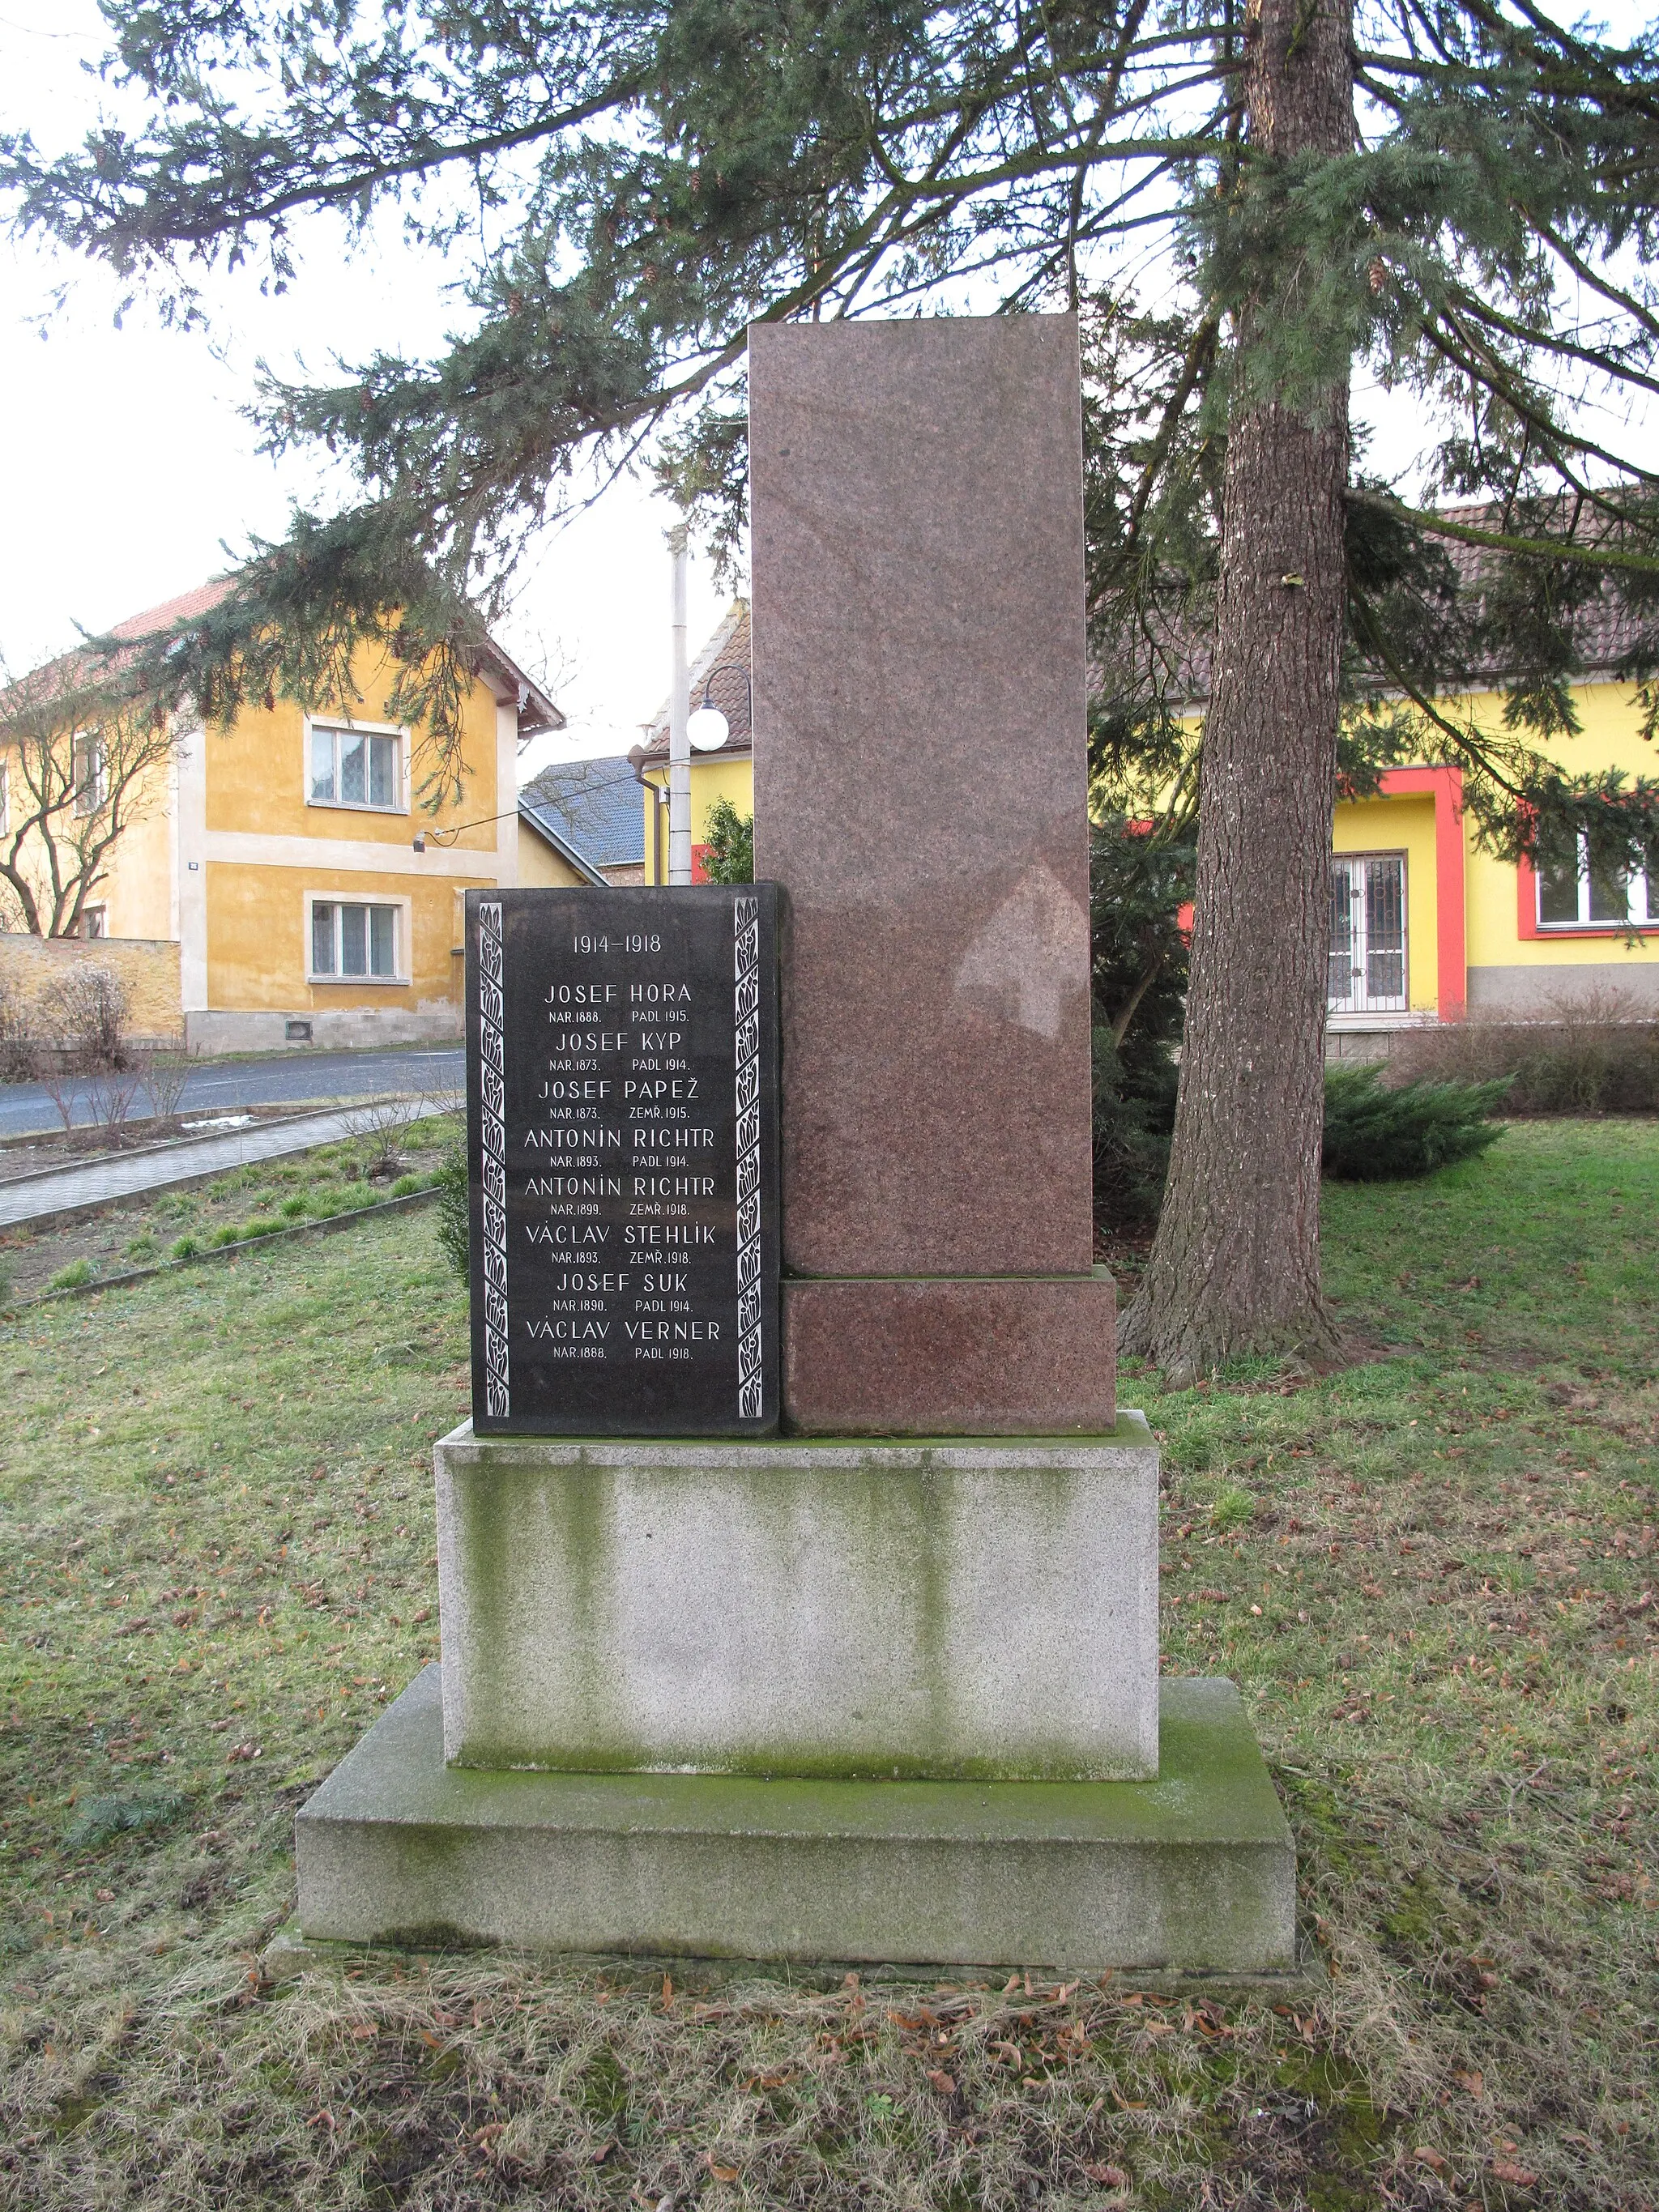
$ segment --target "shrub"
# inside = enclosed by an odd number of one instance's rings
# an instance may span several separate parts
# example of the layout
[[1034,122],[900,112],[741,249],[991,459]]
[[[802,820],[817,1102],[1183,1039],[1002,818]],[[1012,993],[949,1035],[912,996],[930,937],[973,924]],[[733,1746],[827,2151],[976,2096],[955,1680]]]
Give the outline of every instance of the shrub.
[[363,1147],[364,1174],[388,1174],[398,1163],[401,1143],[419,1104],[417,1100],[403,1097],[356,1100],[341,1116],[349,1136]]
[[1157,1218],[1168,1168],[1178,1074],[1176,1065],[1166,1048],[1143,1050],[1126,1057],[1114,1042],[1110,1030],[1102,1027],[1093,1031],[1093,1191],[1096,1218],[1103,1222],[1152,1221]]
[[194,1236],[187,1233],[177,1237],[169,1249],[169,1256],[174,1260],[181,1261],[198,1255],[204,1248],[199,1239]]
[[85,1079],[85,1097],[91,1123],[110,1144],[120,1141],[119,1133],[129,1119],[140,1085],[140,1073],[135,1066],[93,1065]]
[[258,1238],[282,1232],[289,1224],[277,1216],[253,1216],[241,1227],[240,1237],[243,1241]]
[[1094,1008],[1093,1071],[1094,1200],[1096,1218],[1103,1224],[1156,1219],[1165,1181],[1178,1078],[1176,1057],[1184,1018],[1188,950],[1181,909],[1191,893],[1195,851],[1188,841],[1150,838],[1123,816],[1114,816],[1093,826],[1091,840],[1091,985]]
[[181,1097],[190,1070],[190,1057],[182,1036],[148,1048],[140,1055],[141,1079],[153,1115],[167,1123],[176,1119]]
[[52,1277],[48,1287],[52,1290],[78,1289],[94,1280],[94,1272],[91,1261],[83,1256],[68,1264]]
[[360,1180],[343,1185],[338,1191],[333,1210],[342,1212],[358,1210],[375,1204],[380,1195],[368,1182]]
[[1573,1115],[1659,1110],[1659,1021],[1641,1018],[1627,994],[1593,990],[1574,997],[1559,995],[1550,1003],[1547,1019],[1528,1022],[1498,1018],[1479,1011],[1466,1020],[1401,1033],[1389,1063],[1389,1079],[1452,1079],[1480,1083],[1509,1075],[1514,1083],[1505,1109],[1510,1113]]
[[29,1021],[21,998],[9,977],[0,976],[0,1083],[25,1082],[33,1079],[37,1072],[36,1054],[29,1031]]
[[740,815],[729,799],[722,797],[716,799],[708,812],[705,831],[704,872],[708,882],[729,884],[749,884],[754,880],[754,817]]
[[130,1001],[125,983],[112,970],[95,964],[74,967],[59,975],[41,994],[40,1006],[51,1030],[67,1054],[82,1068],[118,1070],[129,1065],[125,1035]]
[[400,1198],[413,1194],[422,1188],[422,1178],[412,1173],[401,1176],[392,1184],[390,1195],[395,1198]]
[[297,1220],[305,1216],[308,1209],[307,1200],[304,1195],[294,1194],[283,1200],[278,1210],[283,1217],[290,1221]]
[[1325,1174],[1340,1180],[1375,1181],[1418,1177],[1484,1152],[1503,1132],[1489,1117],[1510,1088],[1507,1076],[1486,1083],[1417,1081],[1391,1087],[1384,1083],[1382,1062],[1329,1068],[1326,1074],[1323,1167]]
[[465,1283],[470,1278],[470,1200],[466,1152],[464,1141],[457,1138],[447,1147],[434,1182],[438,1194],[436,1233],[441,1252],[457,1276]]
[[237,1224],[223,1224],[212,1231],[208,1241],[210,1249],[223,1249],[240,1241],[240,1229]]

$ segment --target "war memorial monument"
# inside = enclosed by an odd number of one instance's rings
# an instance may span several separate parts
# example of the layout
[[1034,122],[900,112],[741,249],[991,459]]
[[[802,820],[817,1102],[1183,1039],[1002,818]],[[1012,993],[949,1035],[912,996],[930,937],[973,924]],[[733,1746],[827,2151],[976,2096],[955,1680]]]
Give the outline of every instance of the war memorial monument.
[[436,1446],[442,1662],[419,1675],[298,1815],[299,1926],[304,1939],[396,1944],[495,1942],[562,1951],[1273,1975],[1295,1965],[1292,1842],[1234,1686],[1158,1676],[1158,1451],[1142,1416],[1115,1405],[1113,1283],[1092,1264],[1082,461],[1077,326],[1069,316],[1030,317],[755,326],[750,356],[757,884],[752,886],[469,893],[467,934],[474,1415]]

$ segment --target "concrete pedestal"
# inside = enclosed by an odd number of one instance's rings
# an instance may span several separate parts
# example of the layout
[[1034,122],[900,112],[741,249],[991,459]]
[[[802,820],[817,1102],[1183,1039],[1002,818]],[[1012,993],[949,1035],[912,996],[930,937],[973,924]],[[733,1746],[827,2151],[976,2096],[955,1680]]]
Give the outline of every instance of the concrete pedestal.
[[495,1942],[548,1950],[783,1960],[1133,1969],[1249,1975],[1289,1973],[1295,1965],[1293,1844],[1234,1686],[1224,1680],[1171,1680],[1163,1685],[1160,1769],[1157,1782],[1067,1784],[766,1781],[730,1777],[475,1772],[444,1765],[440,1669],[434,1665],[397,1701],[301,1811],[296,1824],[300,1932],[305,1939],[417,1947]]
[[436,1446],[446,1755],[452,1765],[488,1769],[1040,1781],[1150,1778],[1158,1773],[1157,1449],[1142,1415],[1127,1411],[1110,1434],[1073,1439],[633,1442],[477,1437],[466,1424]]

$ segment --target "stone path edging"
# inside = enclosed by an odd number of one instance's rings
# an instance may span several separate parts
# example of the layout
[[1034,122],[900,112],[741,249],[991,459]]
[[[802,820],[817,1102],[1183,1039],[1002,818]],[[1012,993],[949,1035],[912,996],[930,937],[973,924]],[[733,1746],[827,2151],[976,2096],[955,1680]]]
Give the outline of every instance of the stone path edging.
[[[214,1179],[240,1166],[350,1139],[349,1121],[374,1101],[356,1101],[318,1113],[178,1140],[173,1144],[107,1156],[86,1166],[46,1169],[0,1183],[0,1229],[40,1229],[87,1216],[121,1201]],[[65,1186],[62,1203],[21,1210],[10,1200],[10,1193],[40,1193],[54,1180]],[[410,1101],[411,1122],[452,1109],[432,1100]]]
[[[99,1152],[82,1161],[69,1158],[5,1179],[3,1188],[18,1188],[42,1178],[101,1167],[115,1160],[136,1159],[221,1138],[244,1133],[240,1130],[198,1127],[185,1127],[173,1136],[149,1138],[141,1142]],[[310,1102],[291,1111],[259,1117],[248,1110],[247,1127],[273,1127],[340,1110],[336,1101]],[[40,1142],[40,1132],[0,1138],[0,1153]]]
[[211,1246],[187,1256],[92,1279],[85,1283],[46,1290],[0,1311],[0,1318],[15,1316],[47,1303],[89,1296],[110,1288],[124,1286],[206,1262],[219,1261],[307,1236],[333,1232],[386,1212],[407,1211],[434,1200],[439,1195],[435,1185],[422,1190],[313,1221],[297,1223],[287,1228],[219,1246]]

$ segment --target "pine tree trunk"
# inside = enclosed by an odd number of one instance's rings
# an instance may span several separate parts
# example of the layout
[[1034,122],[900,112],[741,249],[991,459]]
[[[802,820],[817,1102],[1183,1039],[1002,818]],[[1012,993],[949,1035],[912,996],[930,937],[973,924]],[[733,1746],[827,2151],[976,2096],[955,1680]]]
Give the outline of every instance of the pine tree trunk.
[[[1338,1334],[1321,1289],[1318,1239],[1330,856],[1345,586],[1343,519],[1349,456],[1346,382],[1309,408],[1249,394],[1243,375],[1253,331],[1247,313],[1239,328],[1241,372],[1229,428],[1214,659],[1201,773],[1195,919],[1181,1078],[1168,1184],[1147,1273],[1121,1328],[1121,1348],[1153,1358],[1177,1385],[1239,1356],[1328,1351]],[[1350,4],[1338,0],[1253,0],[1246,85],[1248,143],[1273,155],[1345,153],[1353,145]]]

